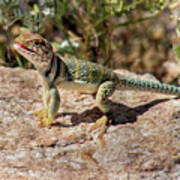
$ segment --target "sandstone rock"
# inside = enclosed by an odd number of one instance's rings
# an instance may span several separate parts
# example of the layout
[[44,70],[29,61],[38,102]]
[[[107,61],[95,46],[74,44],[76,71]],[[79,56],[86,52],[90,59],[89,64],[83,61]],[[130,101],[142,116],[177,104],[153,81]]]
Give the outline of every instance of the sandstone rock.
[[[32,113],[42,107],[41,98],[41,86],[38,73],[33,70],[25,70],[18,68],[13,69],[0,67],[0,174],[1,180],[47,180],[51,179],[76,180],[101,180],[130,179],[135,180],[144,179],[157,179],[159,180],[180,179],[180,165],[179,161],[180,153],[180,99],[174,99],[170,96],[148,92],[126,91],[116,91],[111,98],[112,112],[109,117],[112,123],[108,128],[103,137],[98,138],[98,131],[88,132],[96,120],[101,117],[101,113],[96,106],[92,96],[88,95],[80,95],[75,92],[67,92],[60,89],[61,99],[61,106],[58,117],[51,128],[43,128],[39,127],[36,118]],[[144,79],[154,80],[153,76],[138,76],[132,73],[125,71],[117,71],[123,74]]]

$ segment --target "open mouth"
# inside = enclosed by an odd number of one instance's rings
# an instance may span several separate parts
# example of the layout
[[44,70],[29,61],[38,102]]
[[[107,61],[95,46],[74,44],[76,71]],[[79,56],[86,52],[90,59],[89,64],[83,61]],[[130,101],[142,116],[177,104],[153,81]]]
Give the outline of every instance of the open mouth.
[[18,47],[16,48],[20,48],[27,51],[34,53],[34,51],[33,50],[28,48],[22,44],[18,43],[17,43],[13,45],[16,47],[14,48]]

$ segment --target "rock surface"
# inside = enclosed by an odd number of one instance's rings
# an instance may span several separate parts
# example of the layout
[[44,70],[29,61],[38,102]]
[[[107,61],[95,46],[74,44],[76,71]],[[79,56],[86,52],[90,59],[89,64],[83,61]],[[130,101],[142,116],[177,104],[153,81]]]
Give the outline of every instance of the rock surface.
[[[54,124],[51,128],[40,128],[33,112],[42,108],[41,97],[41,85],[38,73],[33,70],[25,70],[18,68],[13,69],[0,67],[0,174],[1,180],[49,180],[53,179],[74,180],[133,180],[147,180],[154,179],[159,180],[180,179],[180,100],[170,96],[147,92],[125,91],[116,91],[111,98],[112,112],[110,115],[111,123],[103,137],[98,137],[98,129],[94,131],[90,132],[90,130],[96,120],[101,117],[101,113],[96,107],[94,99],[91,95],[80,95],[75,92],[67,92],[60,89],[61,99],[61,107],[57,118]],[[145,79],[154,80],[154,77],[148,75],[140,76],[124,71],[118,71],[123,74]]]

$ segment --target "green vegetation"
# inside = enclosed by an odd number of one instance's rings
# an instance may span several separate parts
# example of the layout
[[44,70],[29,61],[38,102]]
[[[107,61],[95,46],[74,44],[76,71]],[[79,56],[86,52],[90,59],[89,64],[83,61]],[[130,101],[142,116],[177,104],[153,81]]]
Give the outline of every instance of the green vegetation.
[[[125,28],[130,26],[135,28],[139,28],[139,24],[154,20],[161,13],[165,10],[169,10],[169,6],[177,2],[172,1],[158,0],[97,0],[93,1],[85,0],[73,0],[69,1],[65,0],[43,0],[33,1],[29,0],[25,1],[21,0],[0,0],[0,64],[8,66],[18,66],[27,68],[31,66],[22,58],[17,57],[10,49],[10,44],[13,38],[19,34],[24,30],[27,29],[41,34],[51,41],[56,51],[66,56],[71,55],[83,59],[101,63],[109,67],[116,67],[123,64],[123,60],[120,64],[120,57],[113,58],[116,56],[116,52],[120,49],[124,48],[125,40],[123,41],[118,37],[120,33],[121,28]],[[127,55],[130,51],[127,49],[122,49],[123,53]],[[140,53],[144,53],[144,46],[140,49]],[[131,64],[126,63],[130,68]],[[119,59],[117,63],[115,59]],[[141,38],[138,37],[140,42]]]

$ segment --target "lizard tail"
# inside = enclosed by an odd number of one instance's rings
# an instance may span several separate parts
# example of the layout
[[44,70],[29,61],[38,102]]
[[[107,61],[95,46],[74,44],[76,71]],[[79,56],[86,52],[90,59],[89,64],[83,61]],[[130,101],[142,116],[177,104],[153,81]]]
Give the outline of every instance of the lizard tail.
[[137,79],[135,78],[131,78],[120,75],[118,75],[118,79],[119,83],[118,83],[120,87],[117,88],[120,89],[124,89],[145,91],[156,92],[165,94],[180,95],[180,87],[163,83],[158,82],[154,82],[146,80]]

